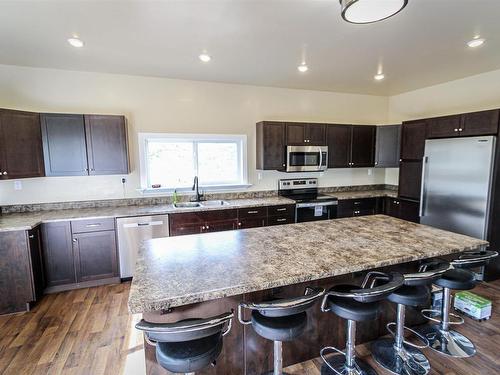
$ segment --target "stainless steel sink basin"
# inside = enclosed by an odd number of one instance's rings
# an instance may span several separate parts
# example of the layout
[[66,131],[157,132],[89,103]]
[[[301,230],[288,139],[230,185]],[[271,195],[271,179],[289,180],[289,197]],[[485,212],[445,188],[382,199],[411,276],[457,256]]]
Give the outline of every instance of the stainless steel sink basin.
[[178,202],[180,203],[175,203],[174,206],[176,208],[192,208],[201,207],[201,203],[199,202]]
[[222,200],[211,200],[209,201],[203,201],[201,204],[201,205],[206,207],[217,206],[221,206],[230,205],[230,203],[226,201]]

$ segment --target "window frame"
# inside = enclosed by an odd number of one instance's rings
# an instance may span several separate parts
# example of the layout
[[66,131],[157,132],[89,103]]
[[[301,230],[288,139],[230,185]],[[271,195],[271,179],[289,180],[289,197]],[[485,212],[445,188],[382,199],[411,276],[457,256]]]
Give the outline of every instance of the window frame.
[[[238,143],[239,173],[241,177],[241,183],[237,184],[226,184],[220,183],[212,185],[199,185],[205,191],[230,190],[241,189],[251,187],[248,183],[248,172],[247,135],[229,134],[204,134],[182,133],[138,133],[139,147],[140,173],[141,189],[143,193],[162,192],[173,192],[175,188],[178,192],[187,191],[191,191],[191,188],[183,187],[178,188],[170,187],[152,188],[149,184],[149,175],[147,155],[147,142],[150,140],[160,140],[184,142],[205,143]],[[198,149],[195,145],[194,149],[195,161],[195,168],[197,171],[198,165],[197,157]]]

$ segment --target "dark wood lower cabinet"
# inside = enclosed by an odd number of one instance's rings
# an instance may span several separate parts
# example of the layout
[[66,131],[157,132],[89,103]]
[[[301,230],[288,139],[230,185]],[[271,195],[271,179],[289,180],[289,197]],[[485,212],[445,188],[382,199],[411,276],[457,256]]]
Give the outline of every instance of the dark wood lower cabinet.
[[391,216],[405,220],[414,222],[419,223],[419,202],[415,201],[397,198],[392,198],[386,197],[384,206],[385,214]]
[[31,264],[32,280],[33,288],[34,300],[37,301],[42,298],[46,284],[43,261],[42,249],[42,245],[41,230],[39,226],[27,232],[28,236],[28,240]]
[[355,199],[339,200],[338,204],[337,217],[340,218],[359,216],[373,215],[380,212],[379,205],[379,198],[363,198],[361,199]]
[[76,279],[72,241],[71,225],[69,221],[55,222],[42,224],[43,251],[44,257],[45,272],[47,283],[47,287],[76,283]]
[[115,231],[100,231],[98,232],[78,233],[73,235],[73,241],[75,258],[77,281],[82,282],[110,278],[118,276],[117,257],[117,250],[115,236]]

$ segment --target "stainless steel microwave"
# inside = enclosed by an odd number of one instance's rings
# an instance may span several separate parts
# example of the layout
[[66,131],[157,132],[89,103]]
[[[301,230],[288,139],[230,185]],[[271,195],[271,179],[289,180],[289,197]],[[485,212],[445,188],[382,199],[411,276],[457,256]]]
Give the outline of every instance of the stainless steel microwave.
[[286,153],[286,172],[317,172],[326,170],[328,161],[328,146],[287,146]]

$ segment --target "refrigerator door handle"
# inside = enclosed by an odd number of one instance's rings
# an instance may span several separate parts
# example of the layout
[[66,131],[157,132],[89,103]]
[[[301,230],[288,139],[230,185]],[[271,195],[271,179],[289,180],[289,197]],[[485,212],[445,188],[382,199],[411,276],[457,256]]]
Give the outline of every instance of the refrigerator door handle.
[[427,171],[426,165],[428,162],[428,158],[426,155],[423,159],[422,164],[422,172],[421,191],[420,202],[419,213],[419,217],[423,217],[425,214],[424,209],[425,205],[426,191],[425,184],[426,186],[426,169]]

